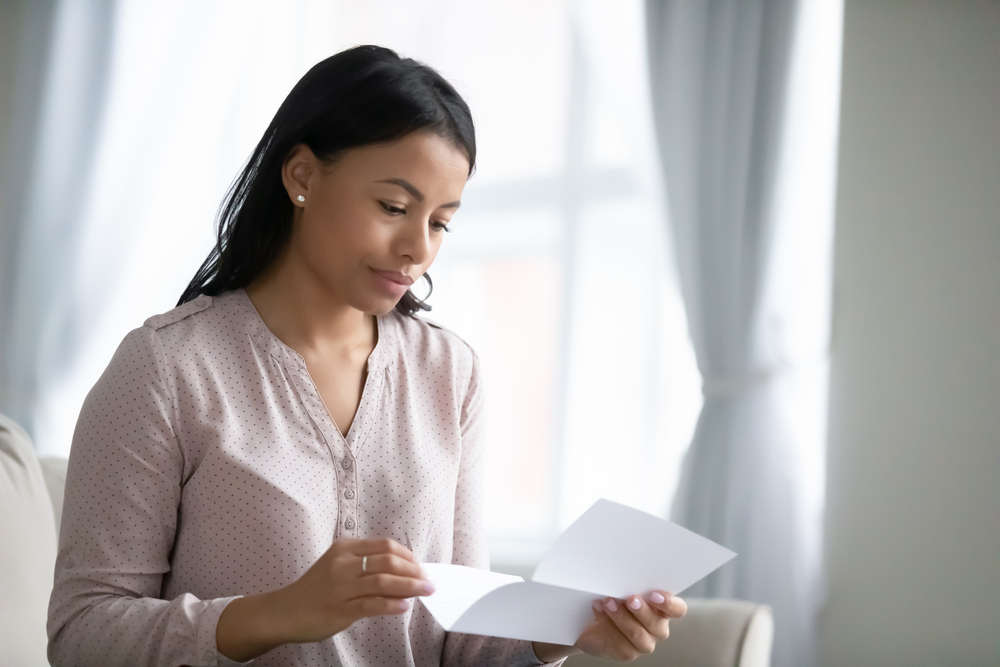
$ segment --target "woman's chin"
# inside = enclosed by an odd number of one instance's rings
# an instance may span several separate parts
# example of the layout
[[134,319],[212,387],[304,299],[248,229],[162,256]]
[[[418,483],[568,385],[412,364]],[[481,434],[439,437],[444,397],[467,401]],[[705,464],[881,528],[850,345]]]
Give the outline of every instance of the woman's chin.
[[390,313],[396,306],[402,297],[383,297],[366,299],[361,302],[353,304],[353,307],[367,314],[375,316],[381,316]]

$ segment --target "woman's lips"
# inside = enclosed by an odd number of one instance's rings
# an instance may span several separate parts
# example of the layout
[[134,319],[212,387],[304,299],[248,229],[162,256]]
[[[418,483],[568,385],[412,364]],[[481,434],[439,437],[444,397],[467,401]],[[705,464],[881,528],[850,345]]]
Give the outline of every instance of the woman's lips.
[[397,296],[402,296],[414,282],[414,279],[400,272],[378,270],[372,269],[378,283],[387,291]]

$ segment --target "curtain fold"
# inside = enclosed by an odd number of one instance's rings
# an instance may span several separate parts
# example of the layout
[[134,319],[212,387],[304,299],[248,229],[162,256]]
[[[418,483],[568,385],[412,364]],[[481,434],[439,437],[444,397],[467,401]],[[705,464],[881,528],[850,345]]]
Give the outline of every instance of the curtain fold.
[[28,202],[24,194],[30,184],[45,88],[45,75],[47,67],[55,13],[53,4],[45,2],[0,3],[0,411],[9,414],[20,424],[24,424],[30,401],[12,379],[21,372],[10,352],[15,326],[13,304],[17,296],[18,252],[25,232],[23,218]]
[[[837,96],[839,77],[839,29],[833,41],[808,41],[822,32],[822,0],[646,0],[653,106],[682,292],[703,385],[704,405],[687,454],[672,512],[675,521],[736,551],[740,555],[687,594],[745,598],[773,605],[776,623],[774,665],[787,667],[813,664],[813,624],[820,598],[819,541],[821,527],[829,291]],[[838,76],[824,76],[835,62]],[[832,88],[834,111],[826,110]],[[813,43],[821,43],[827,52],[818,54]],[[818,88],[810,77],[826,83]]]
[[0,410],[25,427],[42,451],[46,450],[39,411],[39,396],[73,369],[89,316],[80,309],[74,296],[74,275],[79,256],[81,227],[78,220],[86,198],[109,70],[115,2],[111,0],[92,0],[88,2],[25,3],[17,17],[20,40],[14,55],[17,63],[11,89],[16,103],[7,128],[10,150],[2,156],[2,208],[3,249],[0,253],[0,314]]

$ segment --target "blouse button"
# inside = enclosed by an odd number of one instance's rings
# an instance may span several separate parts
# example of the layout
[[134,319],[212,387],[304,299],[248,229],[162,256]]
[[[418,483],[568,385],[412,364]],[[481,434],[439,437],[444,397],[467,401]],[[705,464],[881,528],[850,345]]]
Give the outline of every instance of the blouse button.
[[354,528],[355,527],[355,523],[352,518],[348,517],[345,521],[345,527],[349,530]]
[[352,466],[352,462],[349,459],[345,458],[342,462],[342,466],[345,470],[349,470]]
[[351,499],[355,496],[355,492],[351,489],[349,489],[345,491],[345,497],[349,499]]

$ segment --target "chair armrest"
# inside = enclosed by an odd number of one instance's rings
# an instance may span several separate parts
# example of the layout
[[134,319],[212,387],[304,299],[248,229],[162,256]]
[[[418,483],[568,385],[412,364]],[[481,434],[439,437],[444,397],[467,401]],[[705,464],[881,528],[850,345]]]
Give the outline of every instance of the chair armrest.
[[759,605],[751,617],[743,640],[740,660],[737,664],[741,667],[770,667],[771,656],[774,634],[774,620],[771,608],[765,605]]

